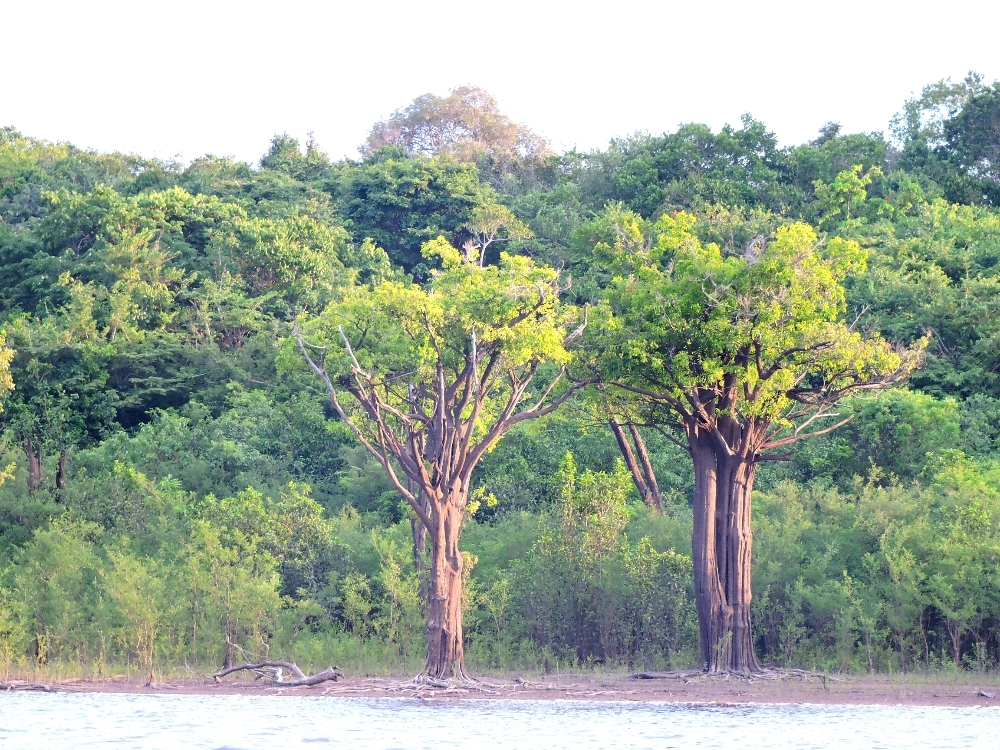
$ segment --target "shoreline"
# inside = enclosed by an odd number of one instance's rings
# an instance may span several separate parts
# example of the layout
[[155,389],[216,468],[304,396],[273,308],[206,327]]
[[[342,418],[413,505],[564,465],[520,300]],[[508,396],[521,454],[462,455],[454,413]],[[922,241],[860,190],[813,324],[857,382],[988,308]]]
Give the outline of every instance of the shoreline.
[[[705,705],[773,705],[782,704],[970,707],[1000,706],[1000,675],[985,676],[981,683],[932,681],[922,682],[912,676],[880,677],[851,677],[756,679],[697,676],[691,679],[633,679],[626,676],[565,675],[525,680],[521,677],[485,678],[481,689],[456,688],[444,689],[412,685],[409,677],[391,678],[350,677],[310,687],[288,687],[246,679],[225,680],[218,684],[207,678],[188,678],[169,680],[150,686],[138,678],[74,679],[35,683],[35,689],[61,693],[103,693],[161,695],[251,695],[376,698],[417,698],[423,700],[531,700],[608,701],[686,703]],[[0,691],[32,689],[27,681],[12,680],[0,686]]]

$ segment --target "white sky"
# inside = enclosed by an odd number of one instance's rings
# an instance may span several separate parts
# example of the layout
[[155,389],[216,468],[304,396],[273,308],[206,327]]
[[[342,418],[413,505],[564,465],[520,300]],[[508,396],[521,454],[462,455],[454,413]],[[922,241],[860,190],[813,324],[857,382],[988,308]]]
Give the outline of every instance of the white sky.
[[0,98],[0,124],[14,125],[27,135],[70,142],[83,147],[189,159],[208,152],[256,162],[276,132],[302,138],[311,130],[331,157],[353,156],[372,124],[426,91],[440,94],[467,82],[490,90],[508,114],[548,137],[558,149],[601,147],[612,137],[643,130],[659,133],[696,120],[717,128],[749,111],[788,144],[810,140],[825,121],[839,120],[848,131],[883,130],[906,98],[927,83],[977,70],[991,81],[1000,77],[1000,2],[958,0],[934,5],[892,0],[693,2],[620,0],[592,5],[541,0],[384,2],[150,0],[110,1],[0,0],[0,56],[5,62]]

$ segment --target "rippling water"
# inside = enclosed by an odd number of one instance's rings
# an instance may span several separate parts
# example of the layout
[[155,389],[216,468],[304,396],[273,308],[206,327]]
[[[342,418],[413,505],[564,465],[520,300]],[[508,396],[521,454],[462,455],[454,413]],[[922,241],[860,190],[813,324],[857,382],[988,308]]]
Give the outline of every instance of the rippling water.
[[782,705],[713,706],[696,704],[552,701],[443,700],[249,696],[0,693],[0,746],[6,750],[25,748],[206,748],[219,750],[324,747],[416,750],[441,747],[512,748],[740,748],[744,750],[792,748],[1000,748],[1000,708],[984,708]]

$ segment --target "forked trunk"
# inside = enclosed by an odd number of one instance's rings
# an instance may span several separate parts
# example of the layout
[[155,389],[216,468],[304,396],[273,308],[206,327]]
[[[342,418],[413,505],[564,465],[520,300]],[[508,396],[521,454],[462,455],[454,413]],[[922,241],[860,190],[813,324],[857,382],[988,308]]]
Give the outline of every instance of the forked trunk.
[[649,499],[647,503],[660,514],[664,511],[663,497],[645,444],[635,424],[630,423],[629,426],[643,470],[649,490]]
[[658,513],[663,513],[663,500],[653,468],[640,433],[634,424],[629,424],[629,431],[635,444],[635,453],[622,426],[613,416],[609,422],[623,458],[641,498],[646,505]]
[[752,540],[750,521],[750,501],[755,468],[753,462],[739,457],[720,456],[710,435],[701,427],[692,427],[689,432],[689,441],[695,472],[693,560],[702,662],[706,671],[746,673],[761,671],[754,652],[751,622],[751,562]]
[[431,502],[431,547],[430,574],[428,584],[427,656],[423,673],[427,677],[443,680],[454,678],[465,678],[462,618],[462,574],[463,560],[458,545],[464,511],[464,498],[446,498],[440,502]]

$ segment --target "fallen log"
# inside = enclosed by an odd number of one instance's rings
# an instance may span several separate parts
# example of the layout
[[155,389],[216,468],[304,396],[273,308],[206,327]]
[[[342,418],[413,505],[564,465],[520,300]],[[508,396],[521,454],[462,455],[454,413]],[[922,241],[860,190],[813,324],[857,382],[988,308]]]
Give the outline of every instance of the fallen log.
[[630,679],[645,680],[672,679],[688,680],[697,677],[706,675],[702,670],[679,670],[668,672],[639,672],[633,673],[628,676]]
[[[266,660],[260,662],[243,664],[224,669],[212,675],[216,683],[221,682],[221,678],[232,673],[245,670],[254,672],[260,677],[266,678],[284,687],[310,686],[329,681],[334,681],[343,676],[338,667],[332,666],[321,672],[311,675],[307,675],[293,662]],[[287,670],[294,675],[294,679],[284,679],[283,670]],[[263,670],[274,670],[270,674]]]

